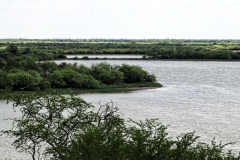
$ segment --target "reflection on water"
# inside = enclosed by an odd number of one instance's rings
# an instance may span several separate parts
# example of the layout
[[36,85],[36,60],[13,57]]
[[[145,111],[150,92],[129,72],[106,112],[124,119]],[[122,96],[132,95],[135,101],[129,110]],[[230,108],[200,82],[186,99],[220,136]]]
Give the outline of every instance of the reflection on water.
[[67,58],[72,58],[76,57],[78,58],[82,58],[86,56],[90,58],[135,58],[140,59],[144,56],[142,55],[89,55],[85,54],[87,55],[67,55]]
[[[31,158],[28,154],[22,153],[17,152],[16,150],[11,144],[13,141],[13,139],[8,138],[1,136],[0,137],[0,160],[22,160],[31,159]],[[11,129],[11,124],[12,124],[10,120],[6,120],[9,118],[15,118],[21,116],[20,112],[17,110],[14,112],[11,104],[6,104],[6,100],[0,100],[0,131],[5,130]]]
[[[201,141],[210,142],[215,136],[217,141],[230,142],[238,142],[234,145],[231,145],[229,149],[236,151],[240,151],[240,121],[239,123],[240,115],[240,63],[236,62],[207,62],[177,61],[113,61],[107,60],[108,63],[119,65],[123,63],[142,66],[142,68],[156,75],[158,80],[164,87],[162,88],[136,91],[128,93],[104,94],[84,94],[80,96],[86,100],[97,106],[101,103],[105,103],[113,100],[120,109],[125,118],[131,118],[135,120],[143,120],[146,118],[158,118],[164,124],[169,125],[169,134],[173,137],[185,132],[196,131],[197,135],[201,136]],[[3,100],[1,103],[0,115],[1,119],[13,116],[11,107],[4,104]],[[1,137],[0,146],[0,153],[8,152],[16,155],[17,153],[12,150],[7,140]],[[65,62],[82,64],[90,66],[94,63],[98,63],[103,61],[75,61],[71,60]],[[11,124],[1,121],[0,128],[7,127]],[[63,61],[57,61],[58,64]],[[1,146],[5,146],[3,150]]]

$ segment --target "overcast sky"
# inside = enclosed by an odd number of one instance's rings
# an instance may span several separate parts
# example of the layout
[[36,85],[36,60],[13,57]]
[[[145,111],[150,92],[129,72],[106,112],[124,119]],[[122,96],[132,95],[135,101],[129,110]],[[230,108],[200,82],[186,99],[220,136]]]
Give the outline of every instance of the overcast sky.
[[240,39],[240,0],[0,0],[0,38],[88,38],[107,38],[146,39],[153,38],[160,39],[171,38],[178,39],[182,38],[187,39]]

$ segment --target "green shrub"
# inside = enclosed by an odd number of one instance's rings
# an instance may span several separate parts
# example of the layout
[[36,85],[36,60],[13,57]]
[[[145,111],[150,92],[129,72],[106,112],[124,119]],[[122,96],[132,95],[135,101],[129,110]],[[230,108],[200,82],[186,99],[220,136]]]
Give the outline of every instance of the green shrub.
[[156,77],[153,75],[149,75],[149,73],[141,68],[140,66],[136,66],[132,65],[132,66],[125,64],[123,64],[123,65],[119,67],[119,71],[123,72],[124,76],[124,81],[127,83],[144,82],[154,82],[156,81]]
[[18,69],[14,69],[10,70],[6,77],[7,81],[6,82],[7,84],[5,85],[15,90],[38,90],[39,86],[39,85],[43,79],[40,75],[40,74],[35,71],[32,70],[26,71]]
[[95,64],[94,63],[91,67],[91,75],[96,79],[100,81],[104,84],[118,84],[123,82],[123,76],[124,76],[122,72],[118,70],[118,66],[111,66],[110,64],[101,62],[103,63]]
[[39,86],[41,90],[50,89],[51,87],[51,83],[49,81],[45,80],[43,80],[40,84]]
[[90,58],[87,56],[83,56],[82,59],[84,60],[88,60]]
[[0,89],[5,89],[7,85],[7,81],[6,76],[7,78],[7,73],[3,71],[0,69]]

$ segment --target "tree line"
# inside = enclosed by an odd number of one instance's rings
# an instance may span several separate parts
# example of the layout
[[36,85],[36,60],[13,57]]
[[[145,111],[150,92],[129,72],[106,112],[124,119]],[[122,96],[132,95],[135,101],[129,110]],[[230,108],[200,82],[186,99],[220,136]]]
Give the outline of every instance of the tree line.
[[67,40],[38,40],[26,41],[23,40],[11,41],[15,43],[12,43],[0,40],[0,52],[1,58],[5,58],[10,57],[14,55],[29,55],[34,57],[40,60],[65,59],[66,55],[70,54],[74,55],[81,54],[95,55],[100,54],[131,54],[142,55],[144,59],[211,59],[232,60],[236,60],[240,59],[240,42],[235,40],[169,40],[164,40],[149,41],[137,40],[130,40],[126,41],[122,40],[116,41],[91,40],[93,41]]

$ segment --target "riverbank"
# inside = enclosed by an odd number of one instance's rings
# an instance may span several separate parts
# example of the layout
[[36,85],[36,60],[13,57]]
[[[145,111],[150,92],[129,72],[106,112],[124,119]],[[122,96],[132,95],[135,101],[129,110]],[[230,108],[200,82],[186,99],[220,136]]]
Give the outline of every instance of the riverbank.
[[162,87],[163,86],[159,83],[149,82],[145,82],[143,83],[137,83],[125,84],[107,85],[102,85],[98,88],[94,89],[88,89],[82,88],[84,89],[68,88],[49,89],[38,91],[13,91],[9,92],[3,91],[5,90],[0,91],[0,99],[7,99],[9,93],[18,94],[23,94],[40,93],[50,94],[51,93],[54,91],[56,91],[61,94],[76,94],[95,93],[118,93],[135,91],[139,90],[154,89]]
[[68,60],[87,60],[85,61],[92,60],[134,60],[141,61],[145,60],[154,61],[216,61],[231,62],[240,62],[240,59],[152,59],[136,58],[90,58],[86,59],[82,58],[68,58],[64,59],[55,59],[58,60],[63,60],[61,61]]

